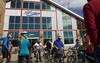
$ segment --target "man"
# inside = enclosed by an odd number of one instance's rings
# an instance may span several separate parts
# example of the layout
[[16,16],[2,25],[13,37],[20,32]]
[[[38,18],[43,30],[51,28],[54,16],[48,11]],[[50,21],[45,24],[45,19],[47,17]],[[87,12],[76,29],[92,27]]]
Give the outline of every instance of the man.
[[78,49],[81,45],[80,41],[78,40],[80,39],[76,39],[76,43],[74,47],[72,47]]
[[46,50],[50,53],[51,46],[51,42],[50,39],[49,39],[46,44]]
[[84,6],[83,10],[84,14],[84,19],[85,25],[88,35],[89,35],[91,44],[94,46],[94,53],[97,58],[99,62],[100,63],[100,0],[88,0],[88,3]]
[[6,63],[8,58],[9,45],[9,38],[13,37],[12,36],[12,33],[8,33],[6,37],[2,38],[0,38],[0,45],[2,40],[3,41],[2,48],[3,61],[3,63]]
[[[54,41],[54,46],[55,50],[54,48],[55,51],[53,52],[57,52],[56,53],[55,57],[58,58],[63,57],[61,56],[65,53],[63,53],[64,45],[62,41],[60,40],[62,39],[61,36],[58,36],[57,40]],[[60,63],[61,63],[61,62],[60,61]]]

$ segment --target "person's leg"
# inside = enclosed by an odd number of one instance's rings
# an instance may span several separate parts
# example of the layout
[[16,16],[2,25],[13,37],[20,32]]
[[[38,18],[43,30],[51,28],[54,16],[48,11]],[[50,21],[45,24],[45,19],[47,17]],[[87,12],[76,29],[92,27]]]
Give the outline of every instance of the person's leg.
[[30,63],[30,58],[28,54],[26,57],[26,59],[27,63]]
[[42,61],[41,58],[41,52],[42,51],[38,50],[39,54],[39,60]]
[[22,56],[18,56],[18,63],[23,63],[24,57]]
[[9,62],[11,59],[11,53],[9,51]]
[[3,63],[6,63],[8,58],[8,50],[4,50],[2,51],[3,57]]
[[96,57],[99,63],[100,63],[100,47],[95,47],[94,50],[94,54]]

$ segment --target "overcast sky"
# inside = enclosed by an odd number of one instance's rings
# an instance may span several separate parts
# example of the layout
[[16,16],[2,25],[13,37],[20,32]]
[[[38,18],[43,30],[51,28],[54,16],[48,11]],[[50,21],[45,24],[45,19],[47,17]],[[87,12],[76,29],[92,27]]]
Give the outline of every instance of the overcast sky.
[[81,16],[83,16],[83,10],[82,10],[84,5],[87,3],[87,0],[52,0],[54,1],[69,9],[78,14]]

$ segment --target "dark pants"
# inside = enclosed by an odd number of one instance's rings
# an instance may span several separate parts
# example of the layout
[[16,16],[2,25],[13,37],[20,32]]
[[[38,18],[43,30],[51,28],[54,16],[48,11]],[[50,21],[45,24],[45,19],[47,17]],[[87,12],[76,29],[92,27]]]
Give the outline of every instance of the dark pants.
[[38,56],[37,58],[36,55],[37,51],[39,54],[39,60],[41,60],[41,50],[39,49],[40,50],[35,50],[34,52],[34,56],[36,57],[36,61],[38,60]]
[[100,63],[100,47],[95,47],[94,49],[94,53],[99,63]]
[[[18,56],[18,63],[30,63],[29,59],[29,55],[25,56]],[[26,59],[26,62],[24,62],[24,59]]]

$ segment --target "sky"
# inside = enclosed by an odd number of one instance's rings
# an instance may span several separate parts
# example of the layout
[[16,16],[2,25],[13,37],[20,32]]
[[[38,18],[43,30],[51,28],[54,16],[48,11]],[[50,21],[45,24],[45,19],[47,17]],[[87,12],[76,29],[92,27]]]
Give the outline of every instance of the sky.
[[83,17],[83,7],[87,2],[87,0],[52,0],[55,1],[57,3],[58,3],[63,6],[74,12]]

